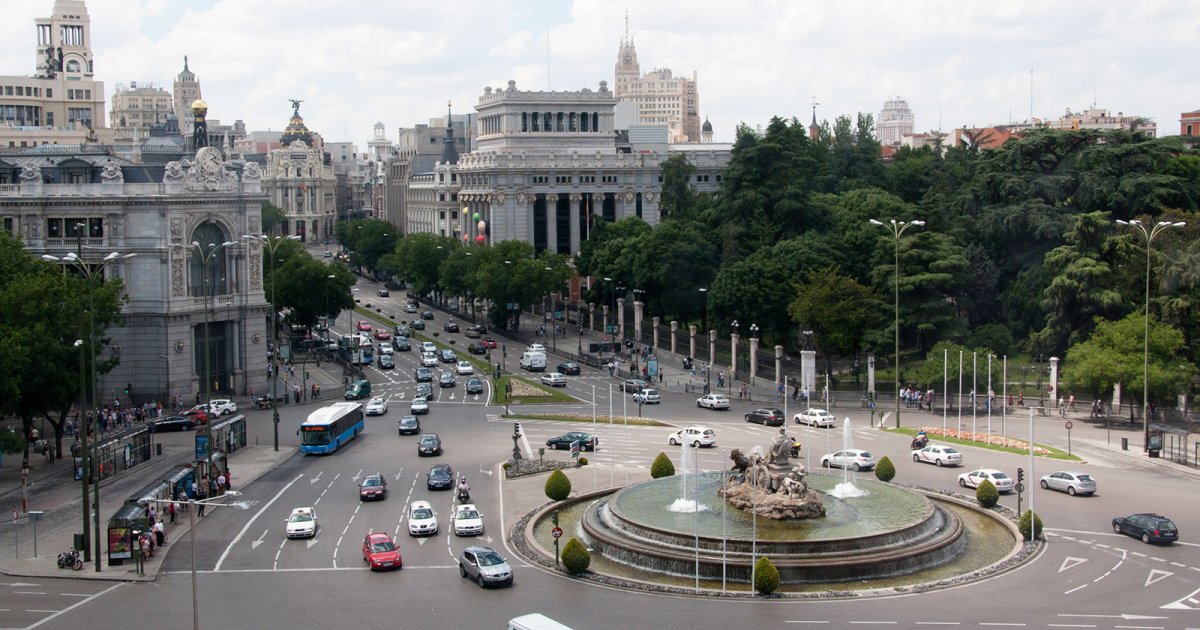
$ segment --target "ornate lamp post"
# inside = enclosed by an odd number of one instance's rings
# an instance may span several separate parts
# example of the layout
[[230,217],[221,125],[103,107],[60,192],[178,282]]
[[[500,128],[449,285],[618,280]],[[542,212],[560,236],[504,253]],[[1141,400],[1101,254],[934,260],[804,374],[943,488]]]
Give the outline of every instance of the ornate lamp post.
[[926,222],[919,220],[914,220],[907,222],[899,222],[891,218],[889,225],[874,219],[869,219],[871,224],[890,228],[894,237],[894,354],[896,409],[896,427],[900,428],[900,400],[899,391],[901,386],[899,370],[899,297],[898,289],[899,271],[898,245],[901,236],[906,229],[912,226],[923,226]]
[[1169,228],[1186,226],[1186,222],[1175,222],[1161,221],[1156,223],[1148,230],[1140,220],[1117,220],[1118,225],[1137,228],[1145,238],[1146,244],[1145,304],[1144,309],[1144,372],[1143,395],[1143,451],[1148,450],[1149,438],[1148,369],[1149,311],[1150,287],[1151,249],[1153,239],[1160,233]]
[[[94,554],[95,570],[100,573],[102,550],[100,523],[99,474],[97,453],[88,451],[87,438],[89,430],[94,430],[97,419],[95,387],[96,379],[95,373],[94,296],[94,284],[97,279],[103,280],[106,269],[110,264],[136,257],[136,253],[123,254],[113,251],[97,262],[87,262],[82,257],[82,240],[86,224],[77,223],[77,251],[69,253],[62,257],[43,255],[42,259],[72,267],[86,281],[88,290],[88,323],[87,336],[88,350],[91,354],[90,384],[92,391],[92,421],[90,425],[85,423],[83,404],[86,389],[83,384],[84,370],[82,340],[75,343],[81,347],[81,402],[80,413],[82,510],[83,536],[86,543],[89,535],[89,515],[93,520],[91,529],[94,536]],[[92,479],[92,505],[89,505],[88,486],[90,475]],[[85,543],[85,561],[89,560],[89,549]],[[93,452],[99,437],[93,434]],[[95,474],[90,473],[93,467],[97,468]],[[95,512],[88,513],[93,505]]]
[[736,376],[737,351],[738,331],[740,325],[738,320],[735,319],[731,324],[732,331],[731,336],[731,368],[728,381],[727,395],[732,395],[732,383]]
[[259,235],[244,235],[243,239],[261,242],[270,257],[271,279],[271,319],[273,346],[273,350],[271,354],[271,386],[273,421],[273,446],[275,451],[279,451],[279,416],[277,404],[278,362],[279,346],[277,312],[275,305],[275,286],[276,252],[282,242],[290,240],[301,240],[298,235],[271,237],[265,234]]

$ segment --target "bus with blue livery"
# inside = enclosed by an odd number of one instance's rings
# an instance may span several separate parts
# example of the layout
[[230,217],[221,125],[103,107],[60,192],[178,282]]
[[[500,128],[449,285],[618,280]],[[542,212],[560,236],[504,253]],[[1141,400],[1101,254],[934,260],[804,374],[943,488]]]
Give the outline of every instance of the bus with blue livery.
[[339,402],[319,409],[310,414],[298,431],[301,438],[301,451],[307,454],[326,454],[334,452],[344,444],[357,437],[364,429],[364,416],[362,404],[354,402]]

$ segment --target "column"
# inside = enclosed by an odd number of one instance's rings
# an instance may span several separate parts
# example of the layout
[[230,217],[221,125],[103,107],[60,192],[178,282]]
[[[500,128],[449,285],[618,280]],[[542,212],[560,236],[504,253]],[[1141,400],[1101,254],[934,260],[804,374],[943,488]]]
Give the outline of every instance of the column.
[[635,338],[638,343],[642,343],[642,311],[643,303],[636,298],[633,303],[634,309],[634,320]]
[[602,305],[603,325],[603,330],[605,334],[608,334],[609,326],[609,305],[605,304]]
[[731,334],[731,353],[730,376],[730,381],[734,380],[736,373],[736,369],[737,349],[739,338],[739,334],[735,332]]
[[595,304],[591,303],[587,304],[589,316],[589,323],[588,328],[591,330],[595,330],[594,322],[595,308]]
[[[869,395],[873,398],[876,391],[875,374],[875,357],[873,353],[868,353],[867,358],[867,366],[868,370],[867,375],[867,390]],[[939,392],[941,396],[945,396],[946,392]]]
[[545,215],[546,227],[546,237],[547,241],[546,246],[547,250],[551,252],[557,253],[557,208],[558,196],[555,192],[547,195],[546,200],[546,211]]
[[696,349],[695,345],[696,341],[697,326],[693,325],[689,325],[689,356],[695,358],[696,356]]
[[750,382],[753,383],[757,373],[757,351],[759,342],[759,338],[755,337],[751,337],[749,340],[750,344]]
[[677,339],[678,321],[672,320],[670,323],[671,340],[670,343],[670,351],[672,354],[676,354],[677,343]]
[[715,330],[710,329],[708,332],[709,350],[709,372],[715,365]]
[[1048,390],[1050,394],[1050,402],[1049,407],[1057,407],[1057,398],[1061,395],[1058,389],[1058,369],[1059,357],[1049,357],[1050,369],[1049,386]]
[[570,217],[569,228],[570,232],[569,241],[570,252],[572,256],[577,255],[580,250],[580,243],[581,237],[579,216],[582,205],[582,195],[578,193],[572,193],[570,196]]
[[810,397],[814,395],[815,389],[815,350],[806,349],[801,351],[801,389],[809,392]]
[[656,316],[652,318],[652,341],[653,339],[652,348],[657,351],[659,343],[659,333],[658,326],[659,328],[660,318]]
[[[782,376],[782,368],[783,348],[782,344],[774,346],[775,354],[775,377],[774,381],[777,385],[784,382]],[[786,394],[786,383],[784,393]]]
[[625,297],[621,297],[616,300],[618,309],[617,318],[618,334],[617,339],[623,341],[625,337]]

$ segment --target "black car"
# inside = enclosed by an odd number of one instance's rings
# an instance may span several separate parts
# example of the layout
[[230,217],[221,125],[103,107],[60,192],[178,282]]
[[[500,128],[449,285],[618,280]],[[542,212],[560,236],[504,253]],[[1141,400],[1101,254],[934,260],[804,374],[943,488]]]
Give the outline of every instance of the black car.
[[465,385],[465,390],[467,394],[479,394],[483,393],[483,384],[480,378],[469,378]]
[[360,487],[360,500],[382,500],[386,498],[387,492],[387,482],[381,474],[372,474],[365,477]]
[[454,373],[447,371],[442,371],[439,377],[439,386],[443,388],[454,387],[456,383],[456,381]]
[[454,473],[450,465],[446,464],[438,464],[433,466],[427,476],[427,489],[431,490],[440,489],[444,490],[452,488],[454,483]]
[[565,362],[559,364],[557,367],[557,371],[565,375],[581,375],[581,368],[577,363],[571,362]]
[[432,399],[433,393],[433,389],[431,383],[425,382],[417,384],[414,398],[421,398]]
[[415,376],[417,383],[428,382],[432,382],[433,378],[433,372],[427,367],[420,367],[416,368]]
[[622,391],[628,393],[635,393],[647,388],[649,388],[649,384],[645,381],[641,379],[626,379],[622,384]]
[[415,416],[409,415],[401,418],[398,422],[398,435],[410,435],[419,434],[421,427],[419,419]]
[[393,343],[395,350],[400,351],[411,351],[411,344],[409,338],[406,336],[398,336]]
[[440,361],[444,363],[457,363],[458,359],[456,353],[452,350],[448,349],[444,349],[440,351],[439,356]]
[[151,432],[178,431],[190,430],[194,427],[194,423],[191,417],[176,415],[170,415],[162,418],[151,424]]
[[385,288],[384,288],[377,290],[377,295],[380,297],[389,297],[390,295],[389,290]]
[[783,411],[775,408],[759,408],[745,414],[745,420],[748,422],[756,422],[768,426],[783,426],[784,422],[784,415]]
[[439,435],[435,433],[429,433],[421,436],[418,443],[418,452],[419,456],[432,455],[438,455],[442,454],[442,447]]
[[425,330],[426,328],[424,321],[418,320],[413,320],[410,324],[411,330]]
[[391,369],[395,367],[394,359],[392,355],[388,354],[380,354],[378,358],[379,369]]
[[399,324],[394,327],[394,332],[397,337],[402,336],[407,337],[410,333],[408,323],[404,322]]
[[1128,535],[1139,539],[1145,543],[1159,543],[1170,544],[1178,540],[1178,530],[1174,522],[1165,516],[1149,513],[1132,514],[1127,517],[1117,517],[1112,520],[1112,526],[1115,533]]
[[467,349],[470,354],[481,355],[487,354],[488,349],[481,343],[475,342],[468,345]]
[[427,310],[421,313],[421,318],[424,320],[432,320],[434,316],[432,312]]
[[572,443],[578,441],[582,450],[589,451],[594,451],[598,444],[598,437],[592,435],[584,432],[569,432],[560,436],[552,438],[546,441],[546,445],[554,450],[565,449],[569,449]]
[[459,332],[459,327],[458,323],[453,320],[448,320],[443,327],[446,332],[455,333]]

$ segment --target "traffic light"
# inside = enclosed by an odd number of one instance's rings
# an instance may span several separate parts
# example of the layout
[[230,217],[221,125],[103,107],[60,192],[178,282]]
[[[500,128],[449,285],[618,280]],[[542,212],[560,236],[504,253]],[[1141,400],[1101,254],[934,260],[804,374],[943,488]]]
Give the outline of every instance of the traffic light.
[[127,397],[130,393],[132,388],[132,384],[127,384],[125,389],[124,392]]
[[1017,480],[1019,484],[1023,483],[1024,477],[1024,472],[1023,468],[1018,468],[1017,471]]

